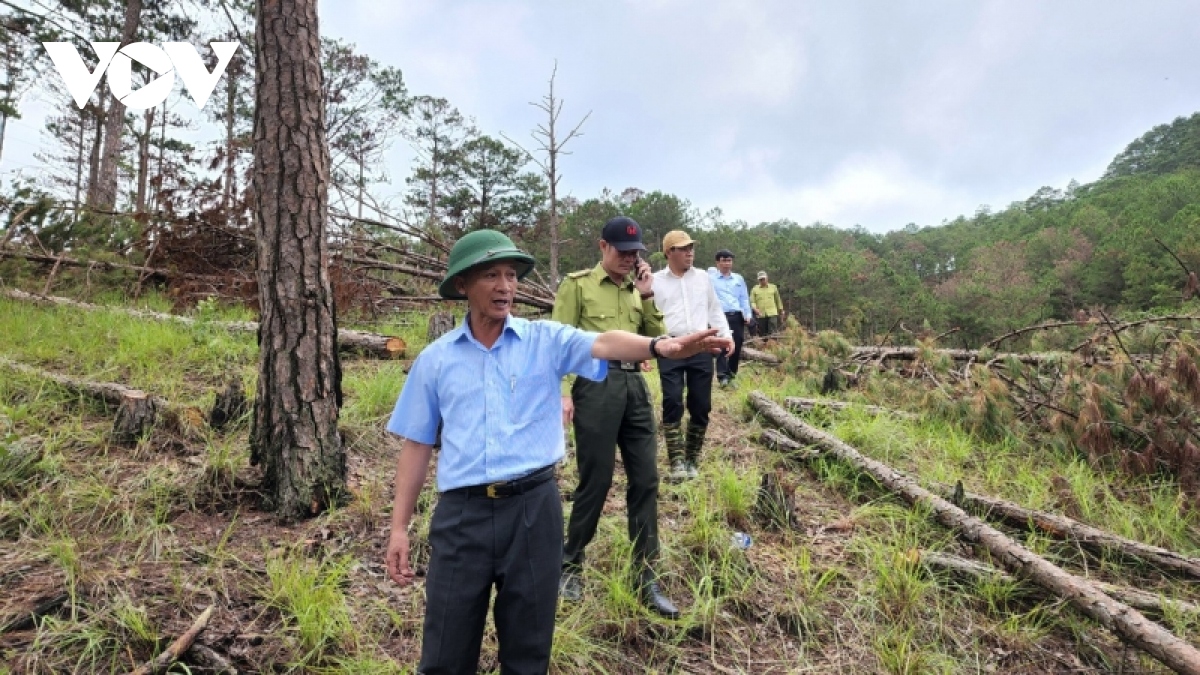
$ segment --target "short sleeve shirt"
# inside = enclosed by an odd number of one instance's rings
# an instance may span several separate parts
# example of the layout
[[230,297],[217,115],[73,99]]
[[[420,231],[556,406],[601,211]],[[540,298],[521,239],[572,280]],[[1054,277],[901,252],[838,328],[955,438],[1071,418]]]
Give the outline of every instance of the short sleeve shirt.
[[559,382],[569,373],[600,381],[607,376],[607,363],[590,356],[597,335],[552,321],[531,321],[509,316],[497,341],[488,349],[475,339],[466,321],[425,348],[413,364],[386,428],[391,433],[426,445],[435,442],[439,422],[444,420],[436,479],[438,491],[513,479],[561,460],[565,450]]

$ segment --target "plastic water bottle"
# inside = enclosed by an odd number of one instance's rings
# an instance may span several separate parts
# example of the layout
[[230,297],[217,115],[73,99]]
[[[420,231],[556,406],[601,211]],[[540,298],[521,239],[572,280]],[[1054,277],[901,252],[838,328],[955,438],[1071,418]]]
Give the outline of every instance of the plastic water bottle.
[[743,532],[734,532],[731,538],[731,542],[733,547],[741,550],[745,550],[751,547],[752,543],[752,538],[747,534]]

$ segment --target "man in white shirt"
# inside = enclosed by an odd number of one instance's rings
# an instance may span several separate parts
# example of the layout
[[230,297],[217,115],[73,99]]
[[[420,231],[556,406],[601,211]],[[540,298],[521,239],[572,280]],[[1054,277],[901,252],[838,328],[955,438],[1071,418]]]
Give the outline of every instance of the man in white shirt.
[[[674,481],[697,477],[699,459],[709,420],[714,363],[712,355],[704,354],[681,360],[658,359],[658,367],[663,396],[663,411],[662,424],[671,468],[668,477]],[[653,291],[657,307],[663,312],[668,335],[680,336],[715,327],[720,337],[730,337],[731,333],[721,305],[708,274],[694,267],[694,240],[683,230],[673,230],[664,237],[663,248],[669,265],[654,274]],[[685,409],[685,388],[686,392],[686,408],[689,418],[685,436],[682,422]]]

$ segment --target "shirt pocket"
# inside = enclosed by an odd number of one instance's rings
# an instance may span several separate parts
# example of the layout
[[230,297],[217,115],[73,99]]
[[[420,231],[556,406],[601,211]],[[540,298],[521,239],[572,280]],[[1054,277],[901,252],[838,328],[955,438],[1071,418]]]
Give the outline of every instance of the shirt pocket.
[[546,416],[558,413],[561,417],[560,386],[548,369],[539,367],[527,372],[516,374],[511,378],[512,388],[509,404],[509,420],[514,426],[523,427],[539,421]]

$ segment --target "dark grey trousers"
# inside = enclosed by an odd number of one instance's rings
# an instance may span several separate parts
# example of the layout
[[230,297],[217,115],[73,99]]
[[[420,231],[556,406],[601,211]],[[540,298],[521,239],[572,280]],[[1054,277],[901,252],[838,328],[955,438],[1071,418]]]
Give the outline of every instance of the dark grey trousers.
[[575,491],[564,554],[566,565],[582,566],[585,558],[584,549],[594,536],[614,474],[616,450],[620,450],[628,481],[626,498],[629,536],[633,542],[635,559],[642,564],[652,564],[658,557],[657,501],[659,482],[656,459],[657,448],[656,427],[648,388],[641,373],[611,369],[602,383],[579,378],[573,384],[572,395],[575,406],[574,418],[579,484]]
[[476,674],[485,622],[493,585],[496,591],[493,613],[499,645],[499,658],[502,674],[543,674],[549,669],[562,560],[563,513],[557,482],[551,479],[520,495],[497,499],[451,491],[441,495],[430,524],[431,557],[426,585],[426,604],[420,674]]

